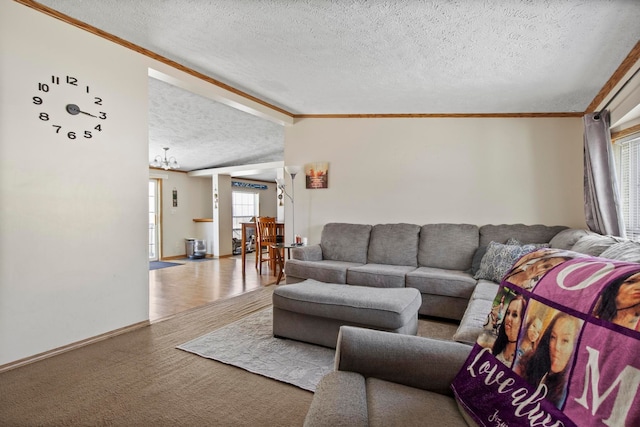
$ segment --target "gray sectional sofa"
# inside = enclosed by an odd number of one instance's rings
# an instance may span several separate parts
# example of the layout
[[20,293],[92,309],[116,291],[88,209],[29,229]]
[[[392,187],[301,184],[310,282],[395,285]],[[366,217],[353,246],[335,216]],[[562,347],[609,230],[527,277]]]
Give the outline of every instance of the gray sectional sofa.
[[304,427],[333,427],[338,426],[363,427],[375,425],[384,426],[461,426],[474,425],[457,406],[450,385],[469,354],[470,347],[459,343],[391,333],[381,331],[343,326],[340,331],[335,361],[335,370],[323,377],[316,390],[304,423]]
[[[374,286],[393,283],[400,286],[399,271],[405,271],[405,286],[417,286],[422,295],[421,313],[442,315],[443,311],[428,301],[432,298],[449,307],[446,318],[458,313],[459,304],[466,305],[459,327],[452,340],[439,340],[346,326],[341,327],[338,339],[334,371],[324,377],[318,386],[304,423],[305,427],[334,426],[413,425],[477,426],[456,404],[450,385],[481,331],[498,289],[497,280],[475,279],[482,267],[473,266],[495,245],[490,242],[505,242],[514,237],[522,243],[546,243],[553,248],[571,250],[589,255],[629,262],[640,262],[640,243],[596,234],[585,230],[556,227],[513,225],[490,225],[475,228],[477,236],[473,234],[474,226],[446,224],[427,225],[420,228],[417,244],[413,233],[416,227],[391,225],[379,226],[352,226],[348,224],[328,224],[319,245],[298,249],[286,267],[288,281],[298,281],[311,276],[317,280],[323,278],[341,283]],[[410,245],[403,246],[405,250],[417,245],[416,265],[408,269],[385,268],[383,254],[385,250],[399,251],[403,247],[390,230],[400,230],[410,237]],[[376,271],[392,278],[374,278],[369,282],[363,281],[363,274],[350,275],[350,268],[358,268],[357,272]],[[368,247],[364,234],[357,234],[360,252],[348,250],[351,235],[357,231],[366,234],[367,227],[371,231]],[[384,229],[373,233],[375,227]],[[386,260],[394,260],[394,253]],[[441,244],[440,251],[433,245]]]
[[[483,254],[490,242],[506,243],[510,239],[517,239],[521,244],[548,243],[560,232],[568,228],[563,226],[527,225],[520,224],[506,225],[436,224],[419,225],[402,223],[370,225],[339,223],[329,223],[324,226],[319,244],[293,249],[291,258],[285,265],[286,283],[294,283],[309,279],[330,283],[390,288],[399,287],[411,287],[419,290],[423,300],[418,314],[461,320],[469,303],[473,298],[494,298],[497,290],[495,281],[478,278],[474,265],[479,263]],[[587,235],[586,230],[578,230],[573,237]]]
[[[468,224],[387,224],[371,225],[340,223],[329,223],[324,226],[319,244],[294,249],[285,266],[287,284],[313,279],[321,282],[374,287],[411,287],[419,290],[422,302],[418,314],[461,321],[453,340],[472,345],[481,332],[501,279],[500,271],[484,270],[485,255],[495,246],[517,243],[523,248],[535,244],[623,261],[640,262],[640,243],[609,236],[603,236],[586,230],[557,226],[510,224],[477,226]],[[505,259],[504,273],[519,256],[516,252],[511,260]]]

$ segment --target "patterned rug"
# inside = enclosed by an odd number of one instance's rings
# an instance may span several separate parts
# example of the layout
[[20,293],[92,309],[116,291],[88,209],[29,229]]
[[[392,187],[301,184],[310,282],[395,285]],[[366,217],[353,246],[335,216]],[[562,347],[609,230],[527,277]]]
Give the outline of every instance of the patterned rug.
[[224,327],[181,345],[176,348],[241,368],[250,372],[290,384],[313,392],[322,377],[333,369],[334,356],[335,350],[301,342],[273,337],[272,330],[272,308],[267,308]]

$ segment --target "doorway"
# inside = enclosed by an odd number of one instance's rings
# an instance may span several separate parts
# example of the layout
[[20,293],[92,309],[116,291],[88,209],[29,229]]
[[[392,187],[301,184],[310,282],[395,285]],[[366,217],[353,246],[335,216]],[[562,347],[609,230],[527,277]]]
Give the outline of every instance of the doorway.
[[159,191],[160,183],[160,179],[149,179],[149,261],[158,261],[160,258],[160,233],[159,226],[160,208],[159,210],[160,202]]

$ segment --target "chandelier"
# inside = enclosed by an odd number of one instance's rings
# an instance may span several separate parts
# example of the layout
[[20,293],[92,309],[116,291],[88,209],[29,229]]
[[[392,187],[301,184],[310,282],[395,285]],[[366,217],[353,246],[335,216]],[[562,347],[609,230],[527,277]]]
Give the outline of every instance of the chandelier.
[[168,147],[164,147],[164,158],[158,154],[151,165],[151,166],[161,168],[165,170],[176,169],[180,167],[176,160],[173,156],[167,159],[167,152],[169,149]]

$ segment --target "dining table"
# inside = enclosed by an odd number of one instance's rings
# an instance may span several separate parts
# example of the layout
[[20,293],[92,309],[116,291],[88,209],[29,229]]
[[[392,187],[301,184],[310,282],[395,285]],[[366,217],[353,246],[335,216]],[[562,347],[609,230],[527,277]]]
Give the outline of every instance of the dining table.
[[[258,244],[257,237],[257,230],[255,222],[242,222],[241,225],[241,248],[242,270],[242,276],[245,277],[246,263],[247,242],[247,238],[250,234],[247,233],[248,230],[252,230],[256,236],[256,244]],[[276,231],[278,236],[284,236],[285,222],[276,222]]]

